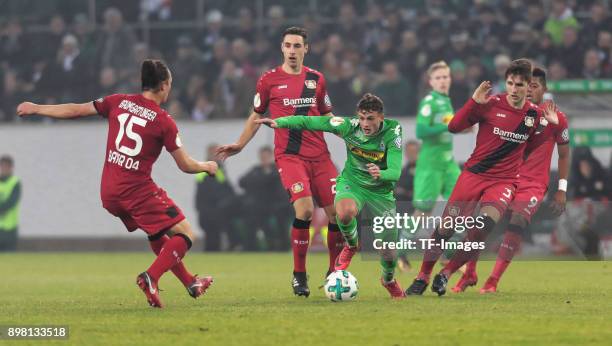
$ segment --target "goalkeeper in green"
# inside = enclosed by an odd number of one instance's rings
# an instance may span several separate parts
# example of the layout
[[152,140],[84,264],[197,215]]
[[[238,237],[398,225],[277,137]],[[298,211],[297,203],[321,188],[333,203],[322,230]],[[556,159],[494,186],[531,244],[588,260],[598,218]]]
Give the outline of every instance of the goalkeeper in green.
[[[425,217],[430,216],[436,201],[440,195],[448,199],[461,172],[460,168],[453,158],[453,148],[452,135],[448,131],[448,124],[455,114],[448,94],[451,84],[450,68],[443,60],[431,65],[427,71],[432,91],[422,99],[419,105],[416,123],[416,137],[422,141],[420,154],[416,164],[414,180],[414,187],[413,204],[415,209],[414,216],[420,216]],[[398,257],[400,269],[409,268],[409,263],[405,255],[405,251],[400,251]],[[413,233],[417,231],[414,226],[409,231]]]
[[[366,205],[375,218],[394,217],[396,213],[396,205],[393,193],[395,185],[400,176],[402,163],[402,128],[398,121],[384,118],[382,99],[369,93],[363,96],[357,107],[357,117],[303,116],[291,116],[272,119],[266,118],[255,121],[276,128],[286,128],[294,130],[309,130],[330,132],[336,134],[346,142],[347,158],[344,169],[336,181],[336,191],[334,203],[337,215],[337,221],[347,243],[336,259],[335,270],[346,270],[358,248],[357,215]],[[404,298],[405,295],[395,277],[396,257],[393,250],[386,249],[385,244],[398,242],[398,229],[393,227],[375,233],[375,242],[381,250],[382,284],[389,292],[392,298]]]

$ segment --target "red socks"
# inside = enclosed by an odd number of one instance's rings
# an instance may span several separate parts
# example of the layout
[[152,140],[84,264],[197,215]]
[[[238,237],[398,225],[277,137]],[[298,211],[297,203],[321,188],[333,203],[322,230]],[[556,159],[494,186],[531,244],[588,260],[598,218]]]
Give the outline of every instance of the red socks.
[[[433,269],[436,263],[444,251],[439,247],[434,247],[426,249],[423,256],[423,261],[421,265],[420,271],[416,279],[424,280],[428,283]],[[439,244],[444,237],[438,233],[438,230],[435,230],[430,237],[436,241],[434,242]]]
[[329,255],[329,271],[332,272],[334,271],[336,257],[338,256],[344,246],[344,239],[343,235],[340,231],[339,226],[336,224],[329,223],[328,226],[327,240],[327,244]]
[[301,220],[296,218],[293,223],[291,231],[291,245],[293,254],[294,264],[294,272],[306,272],[306,257],[309,245],[310,235],[309,231],[310,225],[310,221]]
[[498,281],[501,277],[509,265],[513,258],[516,253],[520,250],[522,238],[521,235],[514,232],[506,231],[504,234],[504,238],[501,244],[499,249],[497,258],[496,263],[490,277]]
[[[171,270],[176,277],[181,281],[184,286],[189,286],[192,282],[194,277],[186,268],[182,261],[172,267]],[[164,235],[158,239],[152,240],[150,239],[149,243],[152,250],[158,256],[164,244],[171,238],[166,235]]]
[[149,268],[147,272],[153,280],[158,281],[163,274],[180,262],[185,255],[187,251],[191,246],[191,240],[186,236],[182,234],[178,234],[165,241],[159,253],[157,258]]

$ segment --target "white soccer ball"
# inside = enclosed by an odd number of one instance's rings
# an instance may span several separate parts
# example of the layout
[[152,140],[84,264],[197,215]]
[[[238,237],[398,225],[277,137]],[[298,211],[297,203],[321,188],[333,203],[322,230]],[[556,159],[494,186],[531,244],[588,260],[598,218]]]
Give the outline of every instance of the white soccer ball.
[[326,282],[324,286],[325,294],[330,300],[334,302],[349,301],[354,300],[357,296],[359,288],[358,286],[357,279],[349,272],[345,270],[340,270],[333,272],[326,278]]

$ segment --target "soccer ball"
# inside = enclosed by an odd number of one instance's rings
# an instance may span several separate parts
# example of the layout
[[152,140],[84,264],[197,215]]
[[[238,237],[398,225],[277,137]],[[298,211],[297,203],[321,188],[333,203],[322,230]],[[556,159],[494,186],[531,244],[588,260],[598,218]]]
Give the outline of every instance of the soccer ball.
[[333,302],[350,301],[355,299],[358,293],[358,284],[356,278],[349,272],[345,270],[339,270],[331,273],[327,278],[324,287],[326,296]]

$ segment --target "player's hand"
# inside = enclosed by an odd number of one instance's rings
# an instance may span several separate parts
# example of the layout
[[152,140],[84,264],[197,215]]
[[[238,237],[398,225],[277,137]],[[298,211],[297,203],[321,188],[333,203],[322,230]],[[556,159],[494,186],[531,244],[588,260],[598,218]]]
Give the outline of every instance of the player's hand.
[[38,109],[38,105],[34,103],[30,102],[24,102],[20,104],[19,104],[17,108],[17,115],[19,116],[23,116],[27,115],[36,114]]
[[216,173],[218,169],[218,165],[217,162],[213,161],[206,161],[205,163],[204,161],[205,168],[205,172],[212,176],[214,176]]
[[381,174],[380,171],[380,169],[376,164],[372,163],[368,163],[366,166],[370,175],[375,179],[379,179]]
[[219,146],[215,152],[215,156],[220,160],[223,161],[227,159],[229,157],[237,154],[240,153],[243,148],[242,146],[237,143],[233,143],[235,144],[231,144]]
[[559,216],[565,211],[566,205],[566,192],[560,190],[555,193],[551,207],[553,215],[558,216]]
[[479,104],[485,104],[489,102],[490,100],[494,98],[494,96],[490,95],[490,93],[492,89],[492,85],[490,81],[483,81],[476,89],[472,97],[475,102]]
[[549,101],[545,103],[544,108],[544,117],[548,122],[556,125],[560,123],[559,122],[556,105],[551,101]]
[[255,123],[259,124],[263,124],[267,126],[272,128],[276,128],[278,127],[276,121],[272,119],[268,118],[262,118],[254,121]]

